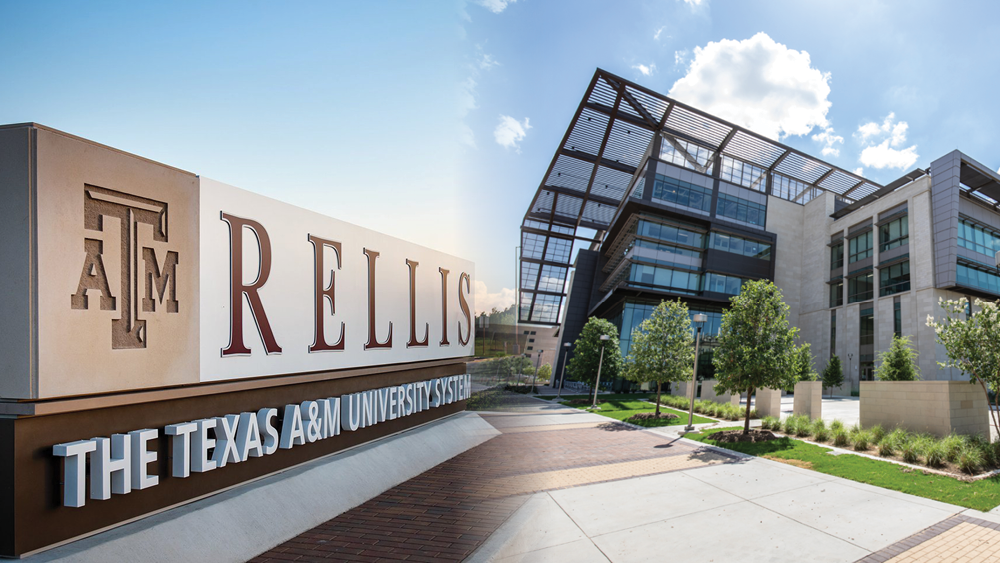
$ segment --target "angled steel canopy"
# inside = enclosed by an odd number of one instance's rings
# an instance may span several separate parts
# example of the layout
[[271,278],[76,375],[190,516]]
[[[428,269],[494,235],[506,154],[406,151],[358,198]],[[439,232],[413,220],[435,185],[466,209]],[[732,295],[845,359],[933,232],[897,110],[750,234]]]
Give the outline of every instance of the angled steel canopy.
[[[676,149],[683,142],[711,152],[715,156],[724,155],[763,169],[767,173],[758,178],[754,186],[766,179],[768,188],[774,173],[804,186],[836,193],[852,203],[880,190],[882,186],[850,172],[660,94],[601,69],[597,69],[522,221],[520,265],[519,322],[529,324],[559,325],[559,312],[566,294],[564,289],[574,241],[589,242],[594,249],[599,245],[627,196],[655,135],[660,135]],[[592,237],[577,236],[580,227],[596,231]],[[687,150],[677,150],[687,159],[694,159]],[[793,200],[800,199],[805,191],[798,191]]]

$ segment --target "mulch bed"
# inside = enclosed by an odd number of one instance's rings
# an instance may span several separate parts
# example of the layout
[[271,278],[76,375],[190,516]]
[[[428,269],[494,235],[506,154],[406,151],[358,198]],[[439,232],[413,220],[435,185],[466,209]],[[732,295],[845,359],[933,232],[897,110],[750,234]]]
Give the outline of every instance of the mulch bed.
[[771,431],[765,430],[751,429],[748,434],[744,434],[742,430],[736,430],[716,432],[708,436],[708,439],[723,443],[749,442],[754,443],[763,442],[778,439]]
[[662,412],[658,415],[654,412],[650,412],[646,413],[640,413],[632,416],[625,420],[630,421],[634,421],[656,419],[674,419],[679,418],[678,415],[673,414],[669,413],[662,413]]
[[[570,405],[588,405],[592,404],[592,400],[588,399],[577,399],[571,400],[566,402],[565,404]],[[602,404],[602,401],[598,400],[596,404],[598,405]]]

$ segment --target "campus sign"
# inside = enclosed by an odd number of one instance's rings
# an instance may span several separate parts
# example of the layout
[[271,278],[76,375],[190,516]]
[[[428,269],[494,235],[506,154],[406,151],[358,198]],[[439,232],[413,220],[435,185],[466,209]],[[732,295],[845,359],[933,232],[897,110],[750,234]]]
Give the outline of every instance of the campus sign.
[[[460,412],[471,391],[465,361],[473,355],[472,262],[34,124],[0,126],[0,182],[6,199],[0,209],[0,260],[5,266],[0,304],[0,477],[9,487],[0,493],[0,556],[18,556],[169,508]],[[331,186],[330,201],[336,202],[337,186]]]

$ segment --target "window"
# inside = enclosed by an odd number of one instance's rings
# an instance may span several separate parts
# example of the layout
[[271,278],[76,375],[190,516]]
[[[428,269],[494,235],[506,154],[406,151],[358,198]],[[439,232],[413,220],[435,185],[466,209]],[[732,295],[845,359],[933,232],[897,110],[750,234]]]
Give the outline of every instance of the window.
[[779,174],[775,173],[772,176],[772,195],[796,203],[803,205],[807,203],[822,193],[821,189],[809,185]]
[[869,231],[856,237],[849,239],[849,263],[853,263],[872,256],[872,231]]
[[[697,171],[701,173],[711,175],[714,167],[714,152],[710,150],[680,139],[668,139],[664,138],[661,147],[660,160],[674,164],[681,167]],[[697,164],[691,163],[693,159]]]
[[830,353],[831,357],[836,355],[836,311],[831,311],[830,334]]
[[902,337],[901,322],[901,303],[898,301],[894,301],[894,335],[897,337]]
[[637,227],[637,235],[677,244],[698,248],[704,248],[704,235],[694,231],[679,227],[652,222],[644,220],[639,220]]
[[843,255],[844,247],[843,242],[832,247],[831,248],[831,264],[830,269],[832,270],[840,268],[843,266]]
[[873,276],[871,272],[851,278],[848,281],[848,303],[854,303],[869,300],[873,298]]
[[722,161],[722,167],[720,178],[728,182],[759,191],[764,191],[766,184],[766,170],[757,166],[737,160],[723,154]]
[[660,200],[708,212],[711,206],[712,190],[673,178],[657,174],[655,180],[652,196],[653,200]]
[[634,251],[634,257],[646,262],[669,266],[678,266],[684,268],[696,268],[701,266],[702,252],[637,238],[626,251],[626,253],[637,247],[645,250],[638,250]]
[[712,232],[710,236],[710,248],[741,255],[766,260],[771,260],[771,246],[769,243],[761,242],[736,236],[716,232]]
[[956,271],[957,283],[962,286],[979,288],[995,294],[1000,294],[1000,279],[994,271],[988,270],[984,265],[982,268],[963,263],[958,263]]
[[886,267],[880,268],[880,296],[886,296],[891,295],[905,291],[909,291],[910,287],[910,279],[909,262],[908,261]]
[[742,278],[714,273],[709,273],[705,275],[705,291],[720,293],[731,295],[739,295],[742,284],[745,280]]
[[683,293],[694,293],[700,289],[701,275],[695,272],[689,272],[660,267],[641,264],[632,264],[629,279],[631,283],[644,286],[653,286]]
[[958,245],[973,251],[992,256],[994,256],[996,251],[1000,250],[1000,234],[994,231],[964,219],[960,218],[958,229]]
[[908,216],[904,216],[879,227],[879,232],[880,252],[886,251],[900,246],[908,244]]
[[874,342],[874,321],[873,308],[865,308],[860,311],[860,335],[859,344],[863,346],[866,345],[872,345]]
[[530,335],[535,335],[536,333],[536,331],[532,331],[531,330]]
[[536,340],[533,338],[529,338],[528,342],[531,343],[532,343]]
[[533,349],[533,347],[531,346],[529,346],[525,349],[528,351],[532,351]]
[[843,290],[844,286],[842,281],[835,284],[830,285],[830,307],[837,307],[843,305]]
[[716,215],[755,225],[763,226],[766,218],[766,206],[727,194],[720,193],[717,206]]

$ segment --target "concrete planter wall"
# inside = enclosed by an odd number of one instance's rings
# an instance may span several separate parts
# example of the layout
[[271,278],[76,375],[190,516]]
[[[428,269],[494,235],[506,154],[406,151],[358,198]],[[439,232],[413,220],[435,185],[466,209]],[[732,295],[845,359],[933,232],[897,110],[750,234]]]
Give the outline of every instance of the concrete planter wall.
[[714,388],[718,381],[714,379],[703,380],[701,387],[701,399],[718,403],[723,404],[727,403],[739,406],[740,400],[738,395],[734,396],[728,392],[721,394],[716,394]]
[[755,407],[760,417],[771,416],[780,418],[781,414],[781,390],[773,389],[759,389],[755,391],[756,400]]
[[865,428],[879,423],[888,430],[898,426],[914,432],[925,432],[941,437],[953,432],[960,434],[989,436],[990,426],[989,409],[987,399],[980,386],[971,384],[967,381],[935,381],[891,382],[876,381],[860,383],[860,422]]
[[795,384],[794,391],[794,404],[793,411],[795,415],[806,415],[813,419],[822,418],[822,381],[803,381]]

